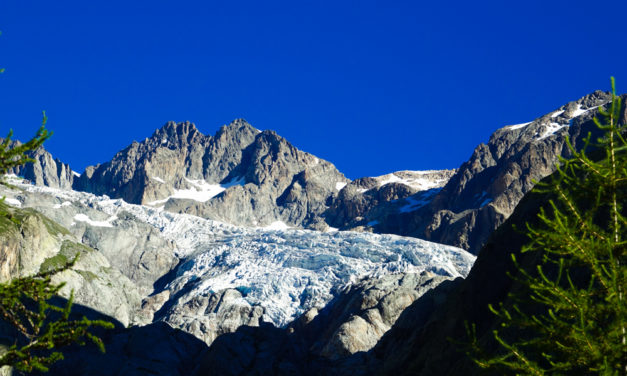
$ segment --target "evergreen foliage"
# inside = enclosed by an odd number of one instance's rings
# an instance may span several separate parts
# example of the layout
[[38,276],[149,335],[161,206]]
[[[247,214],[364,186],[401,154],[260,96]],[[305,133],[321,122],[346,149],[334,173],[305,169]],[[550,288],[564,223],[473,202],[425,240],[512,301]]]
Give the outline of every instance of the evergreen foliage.
[[51,364],[63,358],[63,354],[55,349],[75,343],[83,346],[88,340],[94,343],[104,352],[104,345],[100,338],[90,333],[89,329],[94,326],[112,328],[113,324],[99,320],[90,320],[84,317],[80,320],[69,319],[73,300],[73,293],[64,307],[60,307],[50,303],[51,299],[57,295],[64,284],[52,284],[51,277],[55,274],[71,268],[78,258],[61,267],[45,272],[41,272],[33,276],[14,279],[5,284],[0,284],[0,319],[9,324],[18,334],[15,343],[0,358],[0,366],[8,365],[22,371],[29,372],[36,370],[46,372]]
[[[51,299],[57,296],[64,284],[52,284],[51,276],[70,268],[75,264],[78,256],[71,261],[60,266],[43,271],[33,276],[16,278],[6,283],[0,283],[0,326],[8,327],[15,336],[13,344],[5,351],[0,351],[0,366],[12,366],[21,371],[30,372],[36,370],[45,372],[51,364],[63,358],[63,354],[56,349],[72,344],[84,345],[87,341],[94,342],[104,353],[104,346],[100,338],[89,332],[92,327],[113,328],[113,324],[99,320],[90,320],[85,317],[79,320],[74,320],[70,316],[73,299],[73,293],[63,307],[52,304]],[[40,147],[44,141],[50,137],[52,133],[45,129],[46,118],[44,113],[42,125],[33,139],[24,144],[11,142],[12,131],[8,135],[0,145],[0,177],[4,176],[10,169],[33,161],[25,154]],[[19,225],[19,218],[13,215],[5,203],[3,197],[0,201],[0,215]]]
[[26,153],[37,149],[53,134],[45,128],[47,118],[44,111],[43,116],[42,124],[35,136],[31,140],[24,144],[13,142],[12,141],[13,130],[10,130],[7,136],[0,145],[0,175],[3,175],[13,168],[23,165],[30,162],[34,162],[34,160],[28,157]]
[[497,316],[498,328],[492,333],[500,349],[497,355],[486,352],[471,332],[473,343],[470,355],[481,368],[500,374],[584,374],[627,375],[627,307],[625,294],[627,286],[627,219],[625,203],[627,196],[627,154],[626,127],[619,124],[622,103],[615,93],[614,79],[612,77],[612,101],[606,110],[600,109],[604,122],[593,119],[605,136],[593,142],[590,133],[584,141],[584,147],[578,152],[567,139],[572,158],[561,160],[556,174],[546,182],[539,183],[536,188],[553,198],[539,215],[540,226],[527,226],[529,242],[523,249],[537,260],[531,267],[520,262],[512,255],[518,271],[513,277],[517,284],[505,301],[489,308]]

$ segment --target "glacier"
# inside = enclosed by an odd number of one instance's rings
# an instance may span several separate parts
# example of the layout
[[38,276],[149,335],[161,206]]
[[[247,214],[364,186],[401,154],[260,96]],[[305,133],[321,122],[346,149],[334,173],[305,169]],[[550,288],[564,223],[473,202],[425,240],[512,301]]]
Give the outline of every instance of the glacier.
[[[32,185],[13,176],[9,182],[20,189],[2,192],[7,196],[7,203],[17,206],[30,207],[45,213],[54,213],[54,219],[70,229],[80,220],[82,225],[99,226],[101,231],[112,231],[130,216],[152,227],[163,237],[176,245],[176,255],[181,261],[164,289],[169,291],[169,296],[177,296],[177,304],[183,304],[197,296],[209,294],[230,288],[243,292],[241,304],[262,307],[264,311],[263,320],[279,327],[284,327],[310,308],[325,306],[339,290],[347,285],[368,277],[374,278],[393,273],[420,273],[424,271],[451,278],[466,277],[476,257],[459,248],[408,237],[344,231],[320,232],[308,230],[280,228],[254,228],[237,226],[186,214],[175,214],[158,207],[129,204],[122,200],[80,192]],[[48,200],[26,199],[29,194],[48,195]]]

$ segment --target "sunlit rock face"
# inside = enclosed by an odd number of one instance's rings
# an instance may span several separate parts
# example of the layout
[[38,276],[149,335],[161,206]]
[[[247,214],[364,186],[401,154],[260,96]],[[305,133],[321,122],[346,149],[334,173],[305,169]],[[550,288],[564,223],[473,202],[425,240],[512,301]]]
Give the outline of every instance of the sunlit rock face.
[[[34,184],[44,186],[48,186],[54,188],[71,189],[75,179],[80,175],[71,169],[70,166],[53,157],[43,146],[35,150],[27,153],[27,156],[33,160],[33,162],[15,167],[9,170],[8,173],[25,178]],[[21,144],[20,141],[11,141],[10,148]],[[4,140],[0,137],[0,142]]]
[[115,155],[111,161],[98,166],[88,167],[85,172],[73,185],[76,189],[123,199],[127,202],[162,207],[171,212],[183,212],[239,225],[264,226],[280,221],[292,226],[322,229],[327,227],[320,215],[327,207],[326,202],[337,194],[337,183],[344,184],[349,181],[330,163],[297,149],[284,139],[272,131],[259,131],[240,118],[223,127],[213,136],[206,136],[200,133],[193,124],[170,122],[142,142],[135,142]]

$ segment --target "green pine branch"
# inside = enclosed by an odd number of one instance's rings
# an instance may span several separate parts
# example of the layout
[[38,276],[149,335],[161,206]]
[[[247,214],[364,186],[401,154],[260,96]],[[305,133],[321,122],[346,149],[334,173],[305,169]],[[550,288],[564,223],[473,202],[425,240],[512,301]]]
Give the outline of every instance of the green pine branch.
[[517,273],[511,276],[518,287],[511,292],[505,302],[488,308],[497,316],[498,325],[492,337],[501,349],[495,354],[489,354],[479,346],[474,330],[468,330],[471,340],[469,354],[479,367],[501,374],[582,374],[627,375],[627,306],[625,296],[627,285],[627,225],[624,202],[627,197],[627,143],[625,137],[627,126],[617,123],[623,106],[619,97],[615,96],[615,85],[612,77],[612,100],[606,109],[599,109],[601,119],[595,117],[594,122],[605,134],[595,142],[588,133],[581,150],[577,150],[567,138],[567,146],[572,156],[568,159],[561,159],[556,172],[549,181],[538,183],[535,189],[555,197],[540,213],[538,226],[527,225],[529,242],[521,252],[539,254],[539,264],[529,267],[521,266],[512,254]]

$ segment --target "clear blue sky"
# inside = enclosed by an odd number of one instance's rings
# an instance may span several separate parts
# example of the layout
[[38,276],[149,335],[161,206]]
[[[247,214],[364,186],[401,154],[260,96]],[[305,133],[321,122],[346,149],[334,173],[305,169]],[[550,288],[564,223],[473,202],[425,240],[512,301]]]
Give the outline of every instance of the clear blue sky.
[[142,140],[169,120],[194,122],[204,134],[213,134],[222,125],[242,116],[258,129],[273,129],[302,149],[332,162],[350,178],[377,175],[397,170],[456,168],[472,154],[473,148],[501,126],[529,121],[596,89],[608,89],[611,74],[617,77],[618,89],[627,88],[627,1],[500,1],[491,3],[476,1],[158,1],[47,1],[1,0],[0,5],[0,66],[7,70],[0,78],[0,136],[12,128],[20,139],[31,137],[39,125],[41,109],[47,111],[54,136],[45,147],[80,173],[88,165],[106,161],[134,140]]

